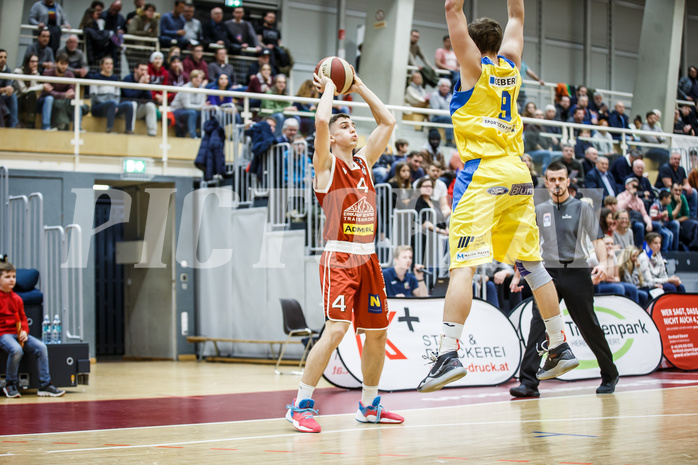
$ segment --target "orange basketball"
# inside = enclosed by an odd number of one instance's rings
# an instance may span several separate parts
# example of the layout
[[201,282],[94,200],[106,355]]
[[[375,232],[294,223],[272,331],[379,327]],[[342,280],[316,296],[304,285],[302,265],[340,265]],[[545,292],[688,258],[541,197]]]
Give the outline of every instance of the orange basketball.
[[341,58],[334,56],[330,57],[326,57],[318,63],[315,69],[315,73],[319,75],[319,71],[322,67],[323,74],[331,79],[335,85],[338,93],[343,94],[350,88],[354,81],[354,74],[353,70],[347,61]]

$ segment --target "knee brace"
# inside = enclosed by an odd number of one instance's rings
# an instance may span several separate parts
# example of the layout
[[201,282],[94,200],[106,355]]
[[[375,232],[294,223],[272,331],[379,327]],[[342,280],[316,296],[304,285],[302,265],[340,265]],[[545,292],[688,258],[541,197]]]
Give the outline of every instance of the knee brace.
[[552,279],[540,261],[516,261],[515,265],[521,276],[526,279],[531,289],[534,291],[552,280]]

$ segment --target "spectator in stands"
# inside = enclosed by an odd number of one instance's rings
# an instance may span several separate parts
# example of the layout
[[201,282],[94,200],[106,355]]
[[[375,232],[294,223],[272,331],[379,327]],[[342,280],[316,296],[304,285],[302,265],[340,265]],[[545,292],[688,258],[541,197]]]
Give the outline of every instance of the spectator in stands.
[[617,154],[614,148],[614,141],[613,137],[607,130],[603,129],[609,126],[608,120],[605,117],[598,120],[599,128],[592,137],[592,143],[597,150],[604,156],[609,156]]
[[645,286],[642,273],[640,273],[640,268],[638,260],[640,252],[640,249],[632,245],[622,249],[618,260],[618,274],[622,281],[633,284],[638,290],[638,302],[640,306],[645,307],[649,299],[649,294]]
[[[520,73],[523,79],[526,79],[527,77],[536,81],[541,85],[545,85],[545,82],[540,78],[537,75],[534,71],[530,69],[526,63],[522,59],[520,67]],[[526,84],[522,81],[521,87],[519,93],[517,100],[517,104],[519,109],[523,106],[526,101]]]
[[664,246],[664,251],[667,251],[673,240],[673,235],[670,229],[666,229],[658,222],[653,222],[647,211],[643,202],[638,198],[639,180],[634,177],[627,177],[625,184],[625,190],[617,196],[619,210],[628,210],[631,220],[631,224],[636,242],[635,245],[639,247],[642,245],[640,242],[646,232],[655,231],[661,235]]
[[689,174],[688,181],[690,186],[694,189],[698,189],[698,154],[695,150],[691,150],[690,154],[690,158],[693,168]]
[[672,242],[668,246],[668,250],[679,250],[680,226],[679,222],[677,220],[669,218],[669,212],[668,207],[672,200],[671,191],[662,190],[659,194],[658,198],[651,206],[649,210],[649,214],[652,219],[653,223],[659,223],[666,229],[670,230],[672,234]]
[[112,57],[114,44],[111,40],[114,31],[106,30],[100,27],[98,20],[104,22],[100,17],[101,10],[93,8],[88,8],[85,13],[79,27],[83,30],[86,44],[87,61],[91,69],[100,62],[102,57],[107,56]]
[[444,218],[448,218],[451,212],[448,195],[448,187],[440,178],[442,174],[441,166],[432,162],[427,165],[427,172],[426,176],[431,179],[433,187],[432,189],[431,200],[441,212]]
[[[38,107],[41,111],[42,117],[42,130],[49,130],[55,128],[62,130],[68,130],[71,122],[74,120],[74,106],[72,101],[75,97],[75,85],[71,83],[52,83],[44,86],[43,92],[38,102]],[[72,72],[68,70],[68,56],[64,54],[57,56],[55,68],[44,71],[45,76],[63,77],[71,79],[75,77]],[[79,122],[82,118],[82,109],[79,107]]]
[[[602,189],[602,199],[609,195],[616,196],[615,181],[608,171],[609,162],[607,157],[599,156],[596,162],[595,168],[588,172],[585,176],[585,187],[589,189]],[[595,150],[592,146],[589,150]],[[620,208],[623,209],[622,205]]]
[[684,131],[684,135],[694,135],[698,134],[698,115],[696,111],[695,107],[688,105],[682,105],[680,108],[680,116],[681,120],[685,125],[690,126],[692,131],[688,132]]
[[[308,98],[319,98],[319,94],[314,85],[312,80],[309,79],[303,82],[302,82],[296,95],[297,97]],[[314,124],[314,116],[300,116],[300,132],[307,135],[313,134],[315,129]],[[299,101],[293,103],[299,112],[304,112],[313,113],[316,111],[316,107],[315,103],[307,102],[297,102]],[[376,167],[374,164],[374,174]]]
[[[617,101],[614,107],[614,111],[611,112],[609,116],[609,126],[611,127],[623,129],[630,129],[629,118],[625,113],[625,104],[621,101]],[[617,140],[621,140],[621,134],[613,133],[613,138]]]
[[280,50],[281,45],[281,34],[276,25],[276,13],[273,11],[268,11],[264,14],[262,23],[257,26],[256,31],[258,43],[271,51],[271,55],[272,63],[277,67],[281,65],[280,60],[283,58],[280,54],[286,53]]
[[160,28],[159,24],[160,20],[160,14],[156,12],[156,7],[151,3],[149,3],[144,5],[130,21],[127,26],[129,34],[134,35],[155,38],[160,36]]
[[121,37],[126,31],[126,22],[124,18],[120,13],[122,8],[122,4],[120,0],[115,0],[106,11],[102,12],[101,17],[105,21],[104,29],[113,31],[116,36],[120,37],[119,46],[123,43],[123,38]]
[[574,157],[574,146],[565,143],[562,148],[562,156],[559,161],[565,166],[568,172],[568,176],[572,183],[583,186],[585,173],[580,161],[576,160]]
[[597,114],[597,117],[602,116],[608,117],[608,109],[607,105],[603,101],[603,95],[598,92],[594,92],[592,99],[589,103],[589,109],[593,112]]
[[680,109],[674,109],[674,119],[673,132],[674,134],[690,136],[695,136],[695,132],[690,124],[683,121],[681,111]]
[[594,168],[595,169],[598,158],[598,152],[596,148],[591,146],[585,150],[584,154],[584,158],[582,161],[582,165],[584,172],[588,175]]
[[[40,93],[46,88],[50,88],[50,85],[40,83],[35,80],[28,81],[18,80],[14,80],[18,106],[18,114],[19,124],[25,128],[34,128],[35,124],[37,108],[37,101]],[[15,74],[39,76],[38,68],[39,60],[38,55],[25,55],[22,66],[14,70]]]
[[419,151],[412,151],[407,154],[402,158],[396,159],[394,164],[391,167],[389,178],[393,178],[398,164],[402,162],[407,163],[410,169],[411,175],[411,181],[413,182],[425,176],[424,170],[421,167],[423,160],[423,153]]
[[393,255],[393,267],[384,269],[383,273],[387,297],[424,297],[428,296],[428,292],[425,282],[423,271],[424,267],[421,263],[414,266],[414,273],[409,271],[412,267],[412,247],[405,245],[397,246]]
[[633,175],[633,165],[636,160],[642,160],[643,156],[642,152],[636,149],[633,149],[629,151],[622,157],[617,158],[613,163],[610,169],[611,173],[614,177],[618,193],[624,189],[625,179],[629,176]]
[[[157,108],[153,101],[151,92],[147,90],[135,89],[121,88],[121,94],[122,102],[131,102],[135,105],[134,120],[144,119],[146,124],[148,136],[156,136],[157,130]],[[134,68],[133,73],[124,77],[123,81],[133,83],[146,84],[150,84],[150,77],[148,74],[148,64],[144,62],[140,62]]]
[[690,218],[696,218],[696,213],[698,206],[698,191],[690,185],[684,168],[680,166],[681,156],[680,152],[675,152],[670,155],[669,162],[660,166],[655,186],[659,189],[665,188],[670,190],[673,184],[677,184],[681,186],[684,194],[688,202],[689,214]]
[[521,112],[521,116],[531,118],[535,117],[534,116],[534,114],[537,109],[537,108],[534,102],[527,102],[524,107],[523,111]]
[[[163,65],[164,55],[160,52],[156,51],[151,54],[148,67],[148,74],[150,77],[150,84],[157,85],[161,85],[165,86],[170,84],[169,79],[169,74]],[[154,101],[159,105],[163,103],[161,91],[152,91],[151,93]]]
[[698,221],[689,217],[689,210],[686,197],[683,193],[682,184],[674,183],[671,189],[671,201],[667,206],[669,220],[675,220],[679,222],[680,226],[679,239],[682,244],[691,251],[698,251]]
[[65,53],[68,56],[69,62],[68,70],[72,72],[77,77],[81,78],[87,75],[89,70],[87,61],[82,51],[78,47],[78,37],[74,34],[70,34],[67,39],[64,47],[58,50],[57,56]]
[[698,100],[698,69],[694,66],[690,66],[688,69],[688,75],[680,78],[677,88],[677,98],[684,100],[694,101]]
[[532,157],[528,153],[524,153],[521,158],[527,166],[529,170],[532,180],[534,188],[538,186],[538,174],[535,168]]
[[[285,187],[294,188],[296,191],[291,191],[289,200],[288,211],[293,217],[300,216],[297,206],[304,204],[305,200],[302,194],[302,189],[306,186],[306,181],[310,181],[310,165],[311,161],[306,151],[306,145],[302,143],[305,140],[303,136],[297,133],[288,141],[291,146],[290,150],[284,150],[282,163],[283,169],[283,184]],[[297,131],[297,121],[293,118],[289,118],[285,121],[291,121],[295,122]],[[288,157],[292,157],[290,161]]]
[[[8,115],[8,127],[13,128],[18,125],[18,105],[17,94],[14,87],[14,81],[10,79],[0,79],[0,99],[7,109]],[[9,74],[13,73],[7,65],[7,61],[8,55],[6,50],[0,48],[0,73]],[[2,119],[2,115],[0,112],[0,119]]]
[[253,27],[249,22],[244,20],[245,11],[243,7],[235,7],[233,10],[233,18],[225,22],[225,25],[231,38],[233,38],[241,45],[243,52],[248,48],[255,48],[257,53],[262,49],[259,43]]
[[190,44],[188,39],[186,38],[185,21],[183,14],[186,5],[184,0],[175,0],[173,11],[169,12],[163,14],[160,21],[160,45],[164,48],[168,48],[173,44],[186,49]]
[[614,213],[608,208],[604,207],[600,209],[599,220],[599,224],[604,235],[605,236],[612,237],[615,231],[616,227],[616,223],[613,217]]
[[431,163],[436,163],[440,166],[442,170],[446,170],[446,156],[440,147],[441,137],[439,130],[433,128],[429,130],[427,141],[422,148],[423,160],[424,161],[423,165],[425,166]]
[[[567,121],[576,124],[592,124],[585,120],[586,113],[584,108],[577,107],[572,114],[572,117]],[[574,136],[578,138],[581,134],[582,129],[574,128]],[[585,137],[589,137],[588,133]]]
[[593,146],[591,139],[591,129],[582,129],[580,130],[575,130],[575,135],[577,138],[575,145],[575,158],[579,160],[583,160],[586,149]]
[[[416,234],[412,237],[413,246],[416,246],[417,241],[421,240],[421,244],[422,256],[417,256],[416,260],[422,263],[424,262],[424,255],[426,252],[427,231],[443,236],[448,236],[448,228],[446,220],[442,212],[434,203],[431,198],[433,192],[434,184],[429,176],[425,176],[417,181],[415,188],[418,194],[414,208],[417,214],[418,222],[423,218],[425,219],[421,222],[420,233]],[[432,209],[436,215],[421,216],[421,212],[426,209]]]
[[603,206],[607,208],[613,212],[615,218],[615,214],[619,211],[617,199],[615,196],[606,196],[603,201]]
[[[210,20],[203,23],[203,37],[202,42],[208,51],[216,52],[221,49],[234,55],[239,55],[242,48],[235,38],[231,37],[223,21],[223,10],[219,7],[214,7],[210,13]],[[214,76],[209,76],[212,81],[216,79],[218,75]]]
[[[649,131],[661,134],[662,132],[661,127],[658,126],[659,117],[653,110],[646,112],[646,120],[642,125],[641,129],[644,131]],[[669,157],[669,152],[663,148],[654,147],[648,149],[645,154],[645,156],[660,163],[664,163]],[[661,136],[657,136],[641,135],[640,138],[642,141],[654,144],[663,144],[666,142],[666,138]]]
[[643,251],[638,255],[638,264],[644,286],[643,290],[648,291],[653,288],[657,288],[664,289],[665,292],[672,292],[685,293],[685,288],[681,283],[680,279],[677,275],[668,276],[666,268],[666,263],[661,254],[661,236],[655,232],[649,232],[645,237],[645,243],[643,247]]
[[198,19],[194,18],[195,10],[194,4],[186,3],[182,16],[184,17],[185,23],[183,28],[185,31],[185,38],[189,41],[190,45],[195,46],[199,44],[203,39],[203,30],[201,22]]
[[[184,72],[182,61],[179,56],[175,56],[172,57],[170,65],[167,71],[168,75],[168,85],[176,87],[181,87],[188,83],[189,81],[187,76]],[[172,102],[176,93],[172,92],[168,92],[168,102]]]
[[[222,73],[218,75],[217,81],[216,79],[209,88],[216,90],[221,90],[226,91],[231,89],[231,84],[229,75],[225,73]],[[208,95],[208,101],[210,105],[221,106],[221,105],[233,103],[233,98],[230,96]]]
[[36,41],[35,41],[29,46],[27,48],[25,55],[36,55],[39,59],[39,63],[38,70],[40,74],[44,72],[44,70],[51,69],[55,66],[55,60],[53,51],[49,44],[51,37],[48,29],[44,29],[40,31]]
[[[271,111],[272,115],[277,121],[277,131],[274,136],[278,137],[281,136],[281,126],[285,118],[283,113],[287,111],[297,111],[297,108],[287,101],[283,101],[264,99],[261,103],[261,109]],[[287,77],[283,74],[278,74],[273,79],[271,88],[265,93],[267,94],[281,96],[288,96]]]
[[409,208],[412,192],[412,184],[410,167],[407,162],[396,162],[391,166],[395,173],[393,177],[388,180],[388,184],[392,187],[392,196],[393,208],[404,209]]
[[181,63],[182,58],[182,55],[181,48],[177,46],[173,46],[169,49],[165,65],[168,69],[174,57],[180,58],[179,59]]
[[91,79],[106,81],[104,85],[91,86],[90,91],[91,103],[91,111],[94,117],[107,117],[107,122],[106,133],[113,132],[115,117],[123,115],[125,122],[125,134],[133,134],[134,114],[134,106],[132,102],[122,102],[120,89],[110,84],[112,82],[118,82],[119,78],[113,73],[114,69],[113,58],[106,56],[100,61],[100,73],[92,73],[87,76]]
[[281,129],[281,135],[276,138],[276,143],[284,143],[293,144],[295,138],[298,133],[299,129],[299,125],[297,120],[293,117],[289,117],[283,121],[283,125]]
[[134,0],[134,11],[129,12],[126,16],[126,22],[127,28],[129,27],[130,23],[132,20],[145,5],[146,4],[145,0]]
[[[553,154],[551,150],[553,142],[550,137],[546,137],[541,135],[544,131],[543,127],[538,124],[527,124],[524,133],[524,150],[533,160],[537,164],[541,165],[542,172],[545,172],[552,159]],[[533,117],[537,119],[543,119],[543,112],[540,110],[535,110]]]
[[211,82],[216,82],[220,74],[226,74],[229,78],[231,88],[235,83],[234,67],[227,62],[227,52],[226,48],[218,48],[215,52],[215,61],[208,64],[208,76]]
[[450,80],[454,83],[458,80],[460,73],[460,66],[456,57],[455,53],[452,48],[451,40],[449,35],[445,35],[442,40],[443,42],[443,47],[436,50],[435,55],[435,63],[437,68],[449,71],[451,73]]
[[[248,84],[247,92],[254,93],[267,93],[271,88],[273,83],[272,80],[272,70],[270,65],[266,64],[261,67],[259,72],[251,77]],[[261,100],[255,99],[250,99],[250,107],[257,107],[261,106]]]
[[598,284],[598,294],[616,294],[623,295],[639,304],[637,287],[632,284],[621,280],[619,271],[618,262],[616,258],[615,251],[614,241],[611,237],[605,236],[603,240],[606,250],[606,260],[604,264],[606,271],[606,279]]
[[410,42],[408,60],[408,65],[412,66],[416,66],[422,71],[423,66],[417,64],[417,58],[421,59],[422,63],[428,67],[428,68],[433,69],[434,65],[429,62],[422,53],[418,42],[420,38],[420,33],[417,29],[412,29],[410,37]]
[[622,249],[624,249],[629,246],[634,246],[634,235],[633,231],[630,227],[630,217],[628,211],[624,210],[620,210],[614,213],[614,218],[616,222],[616,228],[613,234],[613,242]]
[[[441,79],[439,79],[437,89],[430,95],[429,102],[430,108],[438,110],[444,110],[448,112],[448,115],[432,115],[431,120],[433,122],[442,123],[452,125],[450,114],[450,105],[452,94],[450,91],[451,87],[451,81],[445,78]],[[445,128],[446,146],[454,146],[453,135],[453,131],[452,127]]]
[[560,97],[560,101],[555,104],[557,111],[556,115],[555,120],[563,122],[567,122],[571,115],[570,108],[571,104],[569,96],[564,95]]
[[[172,103],[172,109],[177,123],[176,130],[177,137],[184,137],[184,131],[182,127],[185,124],[190,137],[194,139],[198,137],[197,133],[198,123],[201,117],[201,111],[203,107],[209,105],[205,94],[201,93],[178,92]],[[182,86],[185,88],[198,88],[202,87],[203,79],[203,73],[199,70],[193,70],[189,76],[190,82]]]
[[266,48],[257,53],[257,62],[252,63],[248,66],[247,77],[247,82],[249,82],[250,78],[254,75],[258,73],[262,66],[269,65],[271,69],[272,76],[277,74],[276,68],[272,65],[270,60],[271,52]]
[[71,29],[60,3],[59,5],[53,0],[41,0],[34,3],[30,11],[28,22],[32,25],[37,25],[39,32],[43,29],[48,30],[50,35],[49,46],[54,54],[56,54],[60,45],[60,40],[62,33],[61,28]]
[[103,11],[105,6],[103,2],[99,0],[93,0],[90,5],[89,8],[96,10],[98,18],[98,24],[100,29],[104,29],[104,21],[101,17],[101,15]]
[[[643,159],[638,159],[633,162],[633,172],[627,177],[634,177],[638,179],[639,183],[639,187],[637,195],[644,202],[646,207],[648,208],[652,201],[656,200],[656,195],[650,182],[644,171],[645,165]],[[623,190],[625,187],[625,180],[623,184]]]
[[208,70],[208,64],[203,59],[203,45],[198,44],[194,46],[191,54],[184,58],[183,63],[184,71],[186,76],[189,76],[193,70],[200,70],[202,73],[204,78],[203,82],[203,86],[206,87],[209,81]]
[[411,73],[410,80],[405,92],[405,104],[416,107],[424,108],[428,107],[430,95],[423,86],[423,77],[419,71],[416,70]]
[[572,107],[571,111],[573,115],[573,119],[569,121],[578,122],[575,113],[577,109],[581,109],[585,112],[581,121],[585,124],[597,124],[597,118],[592,113],[589,107],[589,99],[587,95],[580,95],[577,100],[577,104]]

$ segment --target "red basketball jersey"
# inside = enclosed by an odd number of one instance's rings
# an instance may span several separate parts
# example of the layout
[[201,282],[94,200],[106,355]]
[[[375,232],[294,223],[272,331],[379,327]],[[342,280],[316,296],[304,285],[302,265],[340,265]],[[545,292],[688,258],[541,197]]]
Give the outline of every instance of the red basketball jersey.
[[315,189],[315,194],[326,216],[326,220],[323,236],[324,241],[339,241],[357,243],[373,243],[375,237],[376,223],[376,194],[366,160],[362,157],[354,156],[352,166],[332,155],[333,159],[329,184],[324,190]]

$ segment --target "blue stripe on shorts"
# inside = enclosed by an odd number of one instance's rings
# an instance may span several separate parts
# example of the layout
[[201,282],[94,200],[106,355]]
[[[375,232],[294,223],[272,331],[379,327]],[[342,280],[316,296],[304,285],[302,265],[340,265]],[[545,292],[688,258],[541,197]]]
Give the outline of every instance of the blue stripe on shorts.
[[455,212],[457,205],[465,193],[471,182],[475,171],[478,169],[481,159],[473,159],[466,162],[463,169],[458,174],[454,188],[452,210]]

